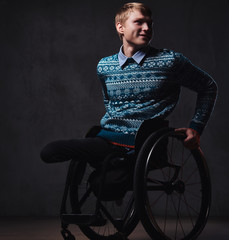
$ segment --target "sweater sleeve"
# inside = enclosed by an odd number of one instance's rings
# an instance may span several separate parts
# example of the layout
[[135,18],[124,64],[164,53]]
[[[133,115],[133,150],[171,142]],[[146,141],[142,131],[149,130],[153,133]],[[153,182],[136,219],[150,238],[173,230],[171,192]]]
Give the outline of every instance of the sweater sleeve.
[[217,84],[210,75],[193,64],[192,65],[191,61],[178,52],[175,57],[176,57],[176,66],[179,82],[180,80],[180,85],[185,87],[196,92],[197,94],[197,98],[194,116],[191,121],[189,127],[195,130],[200,134],[202,133],[209,119],[214,107],[217,95]]

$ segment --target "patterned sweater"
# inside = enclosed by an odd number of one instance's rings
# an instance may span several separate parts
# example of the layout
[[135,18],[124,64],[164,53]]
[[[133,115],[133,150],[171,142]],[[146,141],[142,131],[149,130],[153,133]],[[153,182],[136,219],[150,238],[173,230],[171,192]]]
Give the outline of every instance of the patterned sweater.
[[119,64],[118,54],[103,58],[98,64],[97,69],[98,76],[102,84],[105,108],[106,112],[101,121],[102,131],[97,135],[107,139],[112,142],[133,146],[136,133],[141,124],[144,120],[159,117],[164,119],[172,112],[178,101],[181,85],[197,92],[197,100],[195,112],[189,127],[197,131],[201,134],[212,112],[216,97],[217,91],[217,86],[213,79],[208,74],[192,64],[188,59],[181,54],[170,50],[160,49],[149,47],[146,56],[139,65],[130,57],[122,68]]

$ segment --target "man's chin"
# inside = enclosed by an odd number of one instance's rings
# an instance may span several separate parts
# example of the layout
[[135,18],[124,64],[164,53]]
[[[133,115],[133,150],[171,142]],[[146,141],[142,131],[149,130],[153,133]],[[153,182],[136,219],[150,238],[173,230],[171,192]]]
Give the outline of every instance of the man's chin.
[[149,44],[149,42],[151,41],[145,41],[141,43],[139,43],[139,47],[142,47],[140,48],[145,47]]
[[149,44],[151,40],[152,39],[147,38],[143,38],[145,39],[141,39],[139,42],[139,45],[145,45],[145,46]]
[[132,46],[134,46],[136,50],[137,49],[140,49],[145,47],[149,45],[150,41],[137,41],[139,42],[135,42],[134,44],[132,42]]

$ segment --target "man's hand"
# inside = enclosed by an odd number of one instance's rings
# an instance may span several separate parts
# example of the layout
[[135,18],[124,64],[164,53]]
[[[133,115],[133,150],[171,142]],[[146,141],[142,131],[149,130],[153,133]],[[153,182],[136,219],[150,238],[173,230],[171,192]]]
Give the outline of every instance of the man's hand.
[[184,133],[186,136],[185,140],[184,138],[184,143],[185,147],[187,147],[189,149],[194,149],[199,147],[200,141],[200,136],[198,132],[190,128],[179,128],[174,130],[177,132]]

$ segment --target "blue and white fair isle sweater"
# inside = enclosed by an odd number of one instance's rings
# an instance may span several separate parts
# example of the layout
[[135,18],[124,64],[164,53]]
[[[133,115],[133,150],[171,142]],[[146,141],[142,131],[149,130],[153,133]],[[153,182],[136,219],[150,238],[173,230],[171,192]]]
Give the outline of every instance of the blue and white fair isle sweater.
[[210,116],[215,102],[217,91],[217,86],[213,79],[208,74],[192,64],[188,59],[181,54],[170,50],[152,48],[148,47],[146,55],[139,65],[132,58],[128,58],[125,64],[121,68],[117,54],[101,59],[97,67],[98,76],[102,84],[104,100],[106,112],[101,121],[102,131],[97,135],[115,143],[133,146],[136,133],[144,120],[159,117],[164,119],[172,112],[178,101],[181,86],[189,88],[197,93],[197,102],[194,116],[191,121],[189,127],[197,131],[201,134]]

